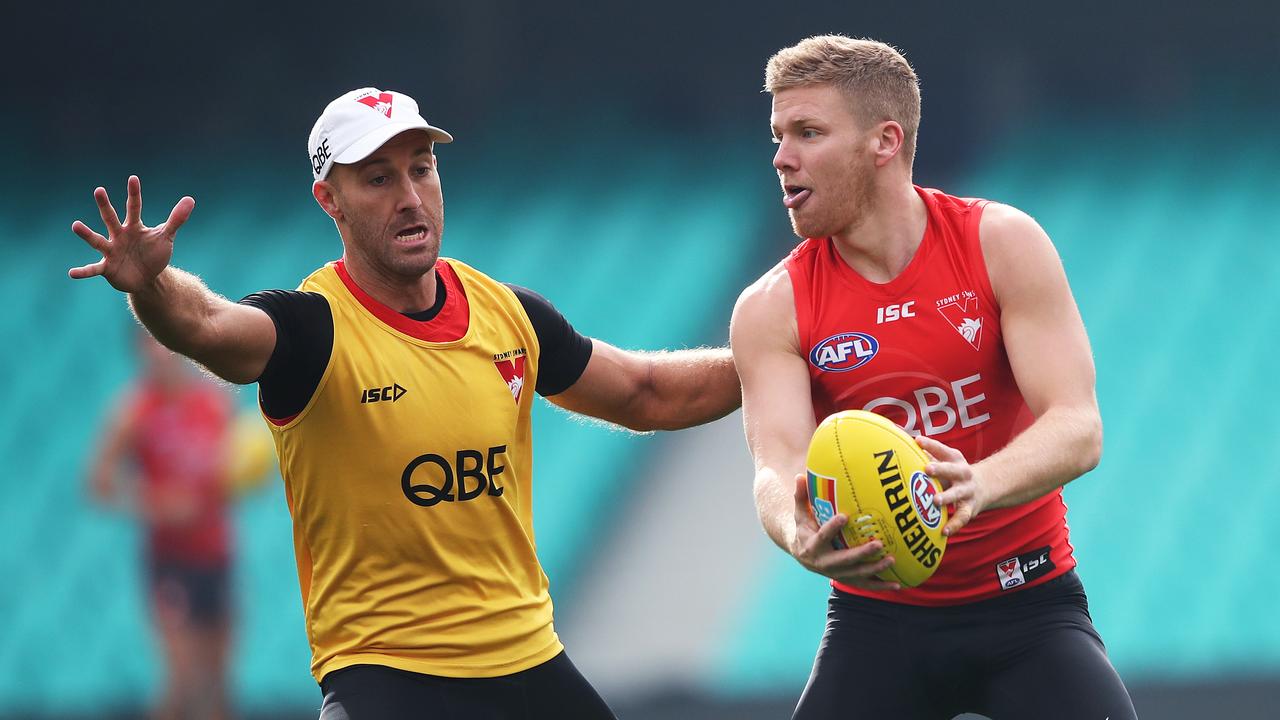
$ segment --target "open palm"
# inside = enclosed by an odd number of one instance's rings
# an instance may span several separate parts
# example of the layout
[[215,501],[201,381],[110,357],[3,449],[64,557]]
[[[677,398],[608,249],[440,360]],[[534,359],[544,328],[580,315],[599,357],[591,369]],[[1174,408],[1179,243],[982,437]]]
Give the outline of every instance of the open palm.
[[94,196],[107,230],[106,238],[78,220],[72,224],[72,231],[104,256],[98,262],[70,269],[68,273],[71,278],[80,279],[102,276],[115,288],[121,292],[132,293],[142,290],[167,267],[172,255],[175,233],[191,214],[195,203],[191,197],[183,197],[173,208],[166,222],[154,227],[146,227],[141,220],[142,200],[139,177],[130,175],[127,185],[126,215],[123,224],[109,200],[107,192],[102,186],[95,189]]

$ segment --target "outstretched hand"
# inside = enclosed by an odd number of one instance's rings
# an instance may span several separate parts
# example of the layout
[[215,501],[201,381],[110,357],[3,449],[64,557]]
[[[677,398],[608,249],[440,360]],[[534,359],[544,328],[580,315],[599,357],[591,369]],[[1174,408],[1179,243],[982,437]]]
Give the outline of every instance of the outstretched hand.
[[78,220],[72,224],[72,231],[102,255],[102,259],[95,263],[69,269],[68,275],[74,280],[102,276],[117,290],[128,293],[140,291],[155,279],[170,263],[175,233],[189,217],[196,203],[189,195],[180,199],[165,222],[155,227],[146,227],[141,220],[142,201],[139,177],[130,175],[127,185],[126,215],[122,224],[103,187],[95,188],[94,196],[107,231],[106,238]]

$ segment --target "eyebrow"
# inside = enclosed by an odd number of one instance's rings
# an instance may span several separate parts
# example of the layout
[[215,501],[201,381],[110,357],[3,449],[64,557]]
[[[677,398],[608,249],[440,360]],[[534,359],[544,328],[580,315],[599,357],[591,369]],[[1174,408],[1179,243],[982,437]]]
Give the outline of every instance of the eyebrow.
[[[386,164],[390,162],[386,156],[375,152],[374,154],[352,165],[357,172],[379,164]],[[422,156],[429,156],[433,155],[433,146],[427,145],[420,148],[414,152],[412,158],[416,160]]]
[[[785,125],[787,127],[792,127],[812,125],[819,125],[823,123],[816,118],[809,116],[799,116],[788,121]],[[777,132],[780,126],[770,122],[770,128],[772,132]]]

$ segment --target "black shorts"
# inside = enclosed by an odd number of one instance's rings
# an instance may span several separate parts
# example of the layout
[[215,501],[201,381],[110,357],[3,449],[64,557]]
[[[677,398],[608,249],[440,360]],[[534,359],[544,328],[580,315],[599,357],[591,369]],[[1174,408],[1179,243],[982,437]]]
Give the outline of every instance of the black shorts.
[[829,602],[828,620],[809,681],[795,711],[794,720],[847,719],[947,720],[965,712],[979,713],[995,720],[1132,720],[1137,717],[1126,688],[1107,658],[1102,641],[1092,624],[1083,587],[1074,570],[1046,583],[1005,596],[960,606],[919,607],[876,600],[835,591]]
[[319,720],[395,720],[401,718],[419,720],[541,720],[545,719],[616,720],[609,707],[579,672],[566,653],[562,652],[545,663],[511,675],[488,678],[453,678],[422,674],[376,665],[356,665],[331,672],[322,679],[321,688],[324,697]]
[[205,567],[169,560],[151,560],[150,565],[150,582],[153,593],[158,601],[180,609],[190,623],[207,628],[225,621],[229,614],[229,581],[230,569],[225,565]]

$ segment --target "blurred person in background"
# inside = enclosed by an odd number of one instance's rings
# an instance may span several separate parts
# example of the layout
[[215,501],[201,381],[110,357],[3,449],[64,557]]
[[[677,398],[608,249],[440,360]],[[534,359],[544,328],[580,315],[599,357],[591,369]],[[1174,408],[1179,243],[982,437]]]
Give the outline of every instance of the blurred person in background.
[[[1055,247],[1033,219],[1012,207],[914,186],[911,174],[921,107],[917,75],[901,54],[882,42],[820,35],[778,52],[767,62],[766,89],[774,96],[770,122],[777,147],[773,162],[799,247],[741,295],[732,320],[731,342],[743,383],[745,427],[756,465],[755,491],[758,514],[769,536],[808,570],[833,579],[827,627],[794,717],[805,720],[844,717],[935,719],[976,711],[994,718],[1134,718],[1133,705],[1091,621],[1068,535],[1061,487],[1097,465],[1102,437],[1091,348]],[[954,508],[944,532],[950,540],[937,573],[917,588],[903,588],[876,576],[893,564],[880,539],[842,550],[832,544],[849,517],[840,512],[819,527],[811,512],[804,469],[807,446],[819,420],[846,408],[879,412],[905,428],[933,458],[926,471],[944,484],[935,504]],[[850,356],[833,363],[818,351],[841,337]]]
[[[548,581],[536,557],[532,519],[531,411],[534,391],[563,408],[638,430],[677,429],[723,417],[740,404],[739,382],[728,349],[648,353],[624,351],[580,334],[544,297],[522,287],[500,283],[454,259],[442,258],[443,198],[434,146],[453,137],[422,118],[412,97],[366,87],[343,95],[327,105],[308,138],[315,201],[335,222],[343,244],[343,256],[309,275],[297,290],[260,291],[236,304],[215,294],[194,276],[170,266],[174,235],[193,210],[194,200],[184,197],[158,228],[142,225],[140,180],[129,178],[125,220],[122,224],[102,187],[94,191],[107,237],[76,221],[73,231],[104,256],[101,261],[69,271],[72,278],[102,277],[127,296],[137,317],[160,341],[234,383],[258,382],[260,406],[276,438],[294,529],[296,556],[315,680],[322,686],[322,720],[369,720],[394,717],[539,718],[613,718],[612,711],[570,661],[553,627]],[[589,493],[590,470],[551,482],[578,482]]]
[[145,527],[148,582],[153,622],[160,638],[167,677],[163,695],[152,716],[160,719],[229,718],[226,672],[233,620],[230,599],[233,539],[229,515],[233,403],[229,390],[196,371],[187,361],[140,331],[137,345],[143,368],[104,426],[101,444],[91,470],[91,488],[98,501],[134,514]]

